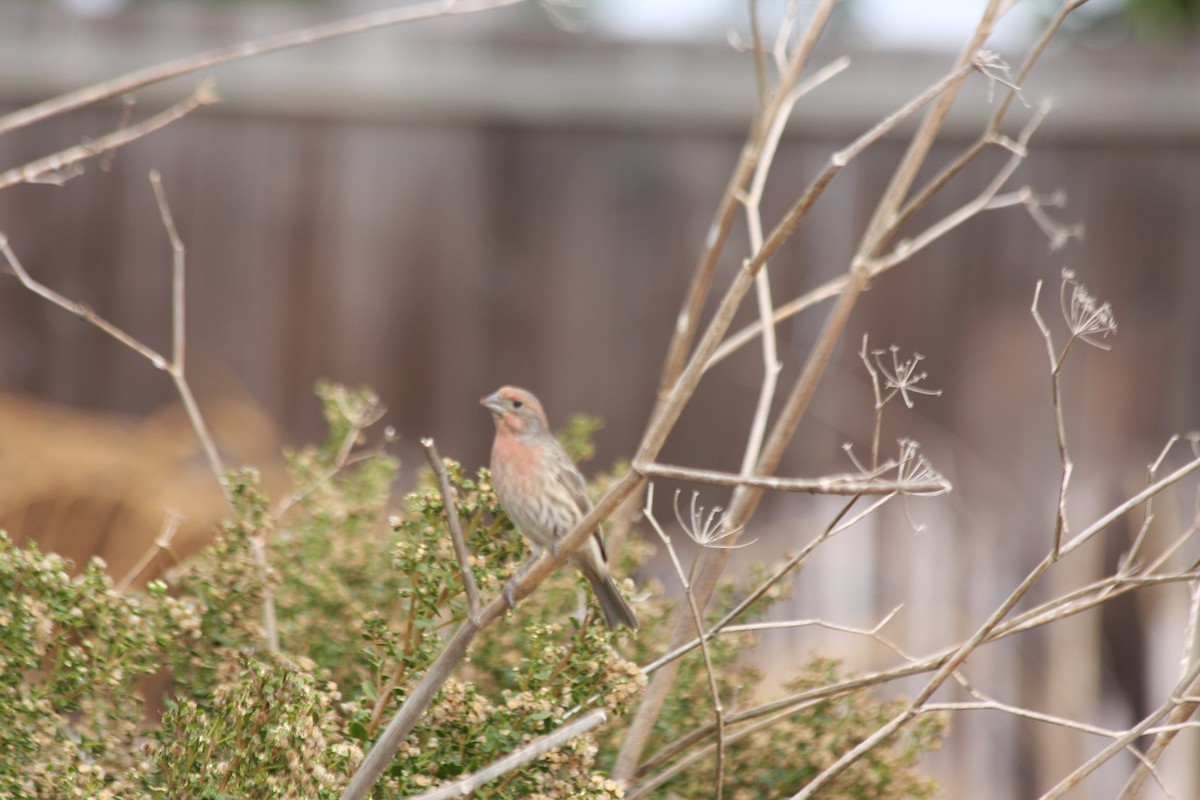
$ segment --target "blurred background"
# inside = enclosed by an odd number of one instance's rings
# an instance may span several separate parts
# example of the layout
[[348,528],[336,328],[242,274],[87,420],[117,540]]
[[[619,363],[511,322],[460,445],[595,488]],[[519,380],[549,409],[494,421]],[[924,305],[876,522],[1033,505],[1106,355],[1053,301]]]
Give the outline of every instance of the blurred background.
[[[742,145],[756,98],[746,5],[738,0],[593,0],[553,20],[533,5],[394,28],[212,69],[222,100],[54,185],[22,185],[0,192],[0,227],[32,275],[165,353],[170,347],[170,252],[146,175],[158,168],[188,253],[188,376],[229,464],[256,464],[279,487],[280,450],[323,435],[313,385],[321,378],[375,388],[389,409],[405,488],[413,482],[423,435],[470,468],[486,462],[493,426],[477,399],[505,382],[540,394],[556,427],[577,411],[604,417],[593,473],[633,453],[652,406],[666,344],[709,223]],[[1011,185],[1066,195],[1053,217],[1087,232],[1058,251],[1020,207],[985,213],[878,280],[863,300],[780,473],[806,477],[851,469],[840,445],[869,449],[873,396],[857,354],[862,340],[924,354],[929,386],[944,392],[886,412],[885,453],[900,435],[917,439],[956,492],[878,515],[818,551],[776,613],[868,628],[902,603],[886,634],[910,652],[922,654],[968,636],[1047,550],[1059,480],[1045,349],[1028,311],[1037,279],[1046,280],[1042,307],[1063,341],[1056,294],[1065,267],[1112,307],[1120,327],[1110,352],[1077,348],[1064,371],[1067,430],[1077,466],[1070,512],[1077,530],[1140,488],[1169,435],[1200,427],[1200,53],[1195,0],[1092,0],[1053,43],[1025,89],[1031,104],[1050,94],[1057,102]],[[165,373],[4,276],[0,295],[0,526],[79,560],[99,553],[119,578],[151,544],[169,508],[187,517],[173,552],[182,557],[204,544],[222,503]],[[374,0],[239,2],[106,0],[0,1],[0,113],[170,58],[383,7]],[[978,687],[1002,700],[1112,728],[1126,727],[1158,704],[1177,678],[1188,590],[1175,585],[983,650],[966,671]],[[852,67],[800,103],[778,152],[762,209],[768,228],[833,152],[944,73],[972,28],[983,2],[848,0],[839,6],[813,67],[848,53]],[[948,797],[1026,798],[1049,787],[1106,742],[990,712],[956,715],[946,749],[930,759]],[[848,165],[770,268],[777,303],[841,274],[907,141],[903,128]],[[711,371],[661,457],[667,463],[736,470],[762,375],[757,344]],[[735,569],[795,550],[823,528],[841,504],[836,498],[771,497],[757,516]],[[17,130],[0,140],[2,170],[112,131],[127,111],[118,100]],[[814,648],[842,657],[861,672],[895,664],[897,656],[862,636],[796,631],[764,634],[757,659],[777,683]],[[1137,518],[1076,554],[1031,595],[1031,604],[1112,570],[1137,531]],[[930,160],[931,172],[974,141],[990,108],[988,86],[972,78]],[[909,224],[915,234],[976,195],[1005,155],[988,153]],[[1020,3],[988,45],[1018,64],[1055,3]],[[783,387],[794,378],[828,310],[824,305],[780,325]],[[1176,743],[1163,770],[1177,796],[1200,796],[1196,737]],[[1150,539],[1160,547],[1192,522],[1191,487],[1161,501]],[[139,91],[131,115],[139,119],[185,97],[202,77],[194,75]],[[748,252],[744,226],[735,226],[717,286]],[[1110,796],[1128,761],[1084,784],[1082,796]],[[788,3],[760,0],[764,29],[771,32]],[[1004,131],[1014,135],[1031,110],[1015,106]],[[669,519],[671,486],[660,487],[659,518]],[[726,494],[706,488],[701,503],[723,505]],[[1194,544],[1178,557],[1181,568],[1200,555]],[[1165,464],[1191,457],[1182,445]]]

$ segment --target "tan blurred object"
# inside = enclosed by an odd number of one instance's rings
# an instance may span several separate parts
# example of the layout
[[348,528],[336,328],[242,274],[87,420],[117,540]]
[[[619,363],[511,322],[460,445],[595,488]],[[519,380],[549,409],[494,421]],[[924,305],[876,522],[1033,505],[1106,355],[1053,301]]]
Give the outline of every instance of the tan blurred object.
[[[93,556],[102,557],[115,581],[121,581],[148,555],[152,555],[133,585],[139,585],[162,573],[173,562],[198,551],[211,539],[216,524],[227,515],[227,507],[182,408],[174,404],[144,419],[43,404],[26,397],[0,394],[0,526],[19,544],[33,539],[44,550],[59,553],[81,568]],[[269,487],[281,481],[280,436],[272,421],[256,405],[238,400],[226,399],[204,402],[207,421],[229,466],[251,465],[261,470]],[[171,512],[183,517],[166,554],[154,544]]]

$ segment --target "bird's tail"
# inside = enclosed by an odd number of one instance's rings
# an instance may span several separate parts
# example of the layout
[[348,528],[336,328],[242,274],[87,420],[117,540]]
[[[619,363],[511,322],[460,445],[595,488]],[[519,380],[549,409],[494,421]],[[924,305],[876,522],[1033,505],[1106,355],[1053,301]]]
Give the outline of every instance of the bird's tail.
[[608,628],[613,631],[622,626],[637,630],[639,626],[636,616],[606,568],[601,565],[597,568],[590,564],[580,564],[581,569],[588,581],[598,601]]

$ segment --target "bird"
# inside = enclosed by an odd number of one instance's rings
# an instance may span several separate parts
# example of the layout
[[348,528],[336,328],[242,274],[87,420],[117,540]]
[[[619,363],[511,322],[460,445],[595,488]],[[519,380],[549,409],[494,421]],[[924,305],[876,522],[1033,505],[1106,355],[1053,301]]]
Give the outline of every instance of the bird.
[[[490,463],[493,487],[501,506],[515,526],[532,545],[534,560],[547,548],[556,553],[558,544],[592,508],[582,476],[550,431],[541,403],[530,391],[511,386],[504,386],[479,401],[491,413],[496,427]],[[572,557],[572,562],[589,581],[610,631],[623,626],[637,631],[639,625],[635,614],[621,593],[610,573],[601,533],[598,528]],[[514,605],[510,589],[505,589],[510,606]]]

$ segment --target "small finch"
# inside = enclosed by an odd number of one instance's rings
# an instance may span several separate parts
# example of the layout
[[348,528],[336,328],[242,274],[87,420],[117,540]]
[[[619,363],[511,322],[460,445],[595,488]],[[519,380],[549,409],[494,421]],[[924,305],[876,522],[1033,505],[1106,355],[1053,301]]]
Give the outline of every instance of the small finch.
[[[532,544],[535,558],[546,547],[555,553],[558,543],[592,508],[582,477],[549,430],[546,417],[538,400],[527,390],[505,386],[480,401],[493,415],[496,433],[491,454],[492,483],[499,501],[514,524]],[[634,613],[619,591],[609,571],[601,535],[598,528],[571,560],[587,579],[598,601],[609,629],[614,630],[623,625],[635,630],[639,627]]]

